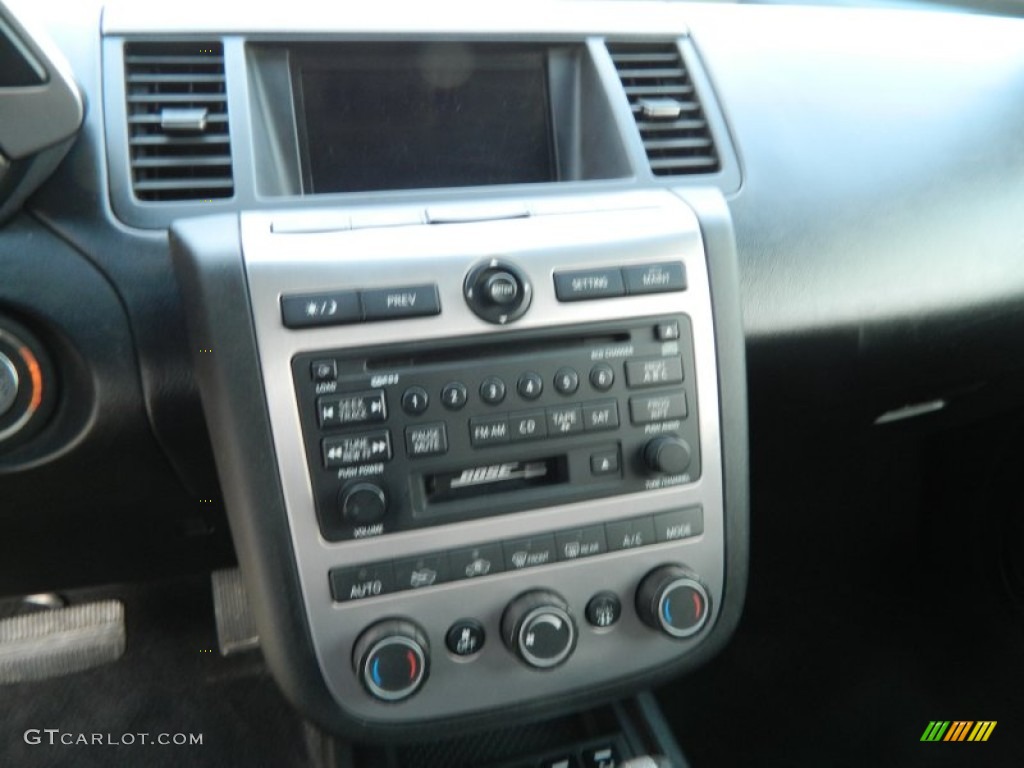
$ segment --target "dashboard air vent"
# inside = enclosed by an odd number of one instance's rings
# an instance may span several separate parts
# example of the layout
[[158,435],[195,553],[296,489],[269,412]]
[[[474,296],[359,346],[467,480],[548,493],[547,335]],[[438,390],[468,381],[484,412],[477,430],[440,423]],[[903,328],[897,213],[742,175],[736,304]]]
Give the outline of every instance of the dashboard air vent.
[[126,43],[124,50],[126,106],[133,189],[136,199],[148,201],[181,201],[231,197],[234,191],[230,147],[223,45],[209,42],[155,43]]
[[673,42],[661,43],[620,43],[607,45],[633,112],[653,173],[660,176],[669,176],[710,173],[719,170],[720,163],[705,116],[677,45]]

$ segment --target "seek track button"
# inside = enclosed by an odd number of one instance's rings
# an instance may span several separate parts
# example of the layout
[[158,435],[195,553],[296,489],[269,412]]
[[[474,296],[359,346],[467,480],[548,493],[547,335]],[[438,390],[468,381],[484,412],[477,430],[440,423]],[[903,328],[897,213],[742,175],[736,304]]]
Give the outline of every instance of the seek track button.
[[384,390],[370,390],[372,391],[354,392],[322,397],[318,401],[318,418],[321,427],[330,427],[366,424],[384,421],[388,418]]

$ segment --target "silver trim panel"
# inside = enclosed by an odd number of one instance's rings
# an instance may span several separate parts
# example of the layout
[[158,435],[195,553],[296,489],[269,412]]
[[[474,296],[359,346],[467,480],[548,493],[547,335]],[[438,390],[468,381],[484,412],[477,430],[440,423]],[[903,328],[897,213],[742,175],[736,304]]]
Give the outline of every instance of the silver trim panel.
[[[697,646],[705,635],[676,641],[644,625],[629,607],[611,630],[596,631],[582,620],[573,658],[542,675],[523,666],[499,640],[502,611],[515,597],[530,589],[553,589],[566,598],[570,613],[580,618],[595,592],[613,590],[629,606],[641,578],[657,566],[680,563],[700,575],[712,599],[707,628],[717,620],[724,587],[725,542],[717,369],[708,273],[698,221],[689,207],[669,192],[653,191],[566,199],[565,213],[495,221],[281,234],[273,213],[250,212],[241,216],[241,238],[274,444],[313,645],[329,690],[344,710],[369,722],[408,723],[487,710],[588,688],[658,668]],[[318,529],[290,366],[292,357],[301,352],[458,338],[494,346],[509,331],[549,331],[616,318],[629,319],[684,312],[692,320],[703,469],[699,481],[689,484],[353,541],[326,542]],[[698,505],[704,509],[704,533],[697,537],[525,570],[341,604],[332,602],[327,575],[330,569],[527,536]],[[398,704],[385,704],[368,697],[349,663],[354,643],[364,629],[384,617],[407,617],[423,627],[432,645],[442,649],[447,629],[460,618],[475,617],[491,639],[470,662],[436,653],[428,683],[415,696]],[[281,326],[279,304],[281,294],[390,286],[420,282],[437,282],[443,311],[439,316],[351,326],[291,331]],[[684,292],[562,303],[555,298],[552,274],[557,270],[681,260],[686,264],[690,288]],[[511,327],[494,326],[478,318],[463,301],[462,288],[466,272],[480,260],[495,257],[514,263],[530,276],[535,289],[532,308]]]

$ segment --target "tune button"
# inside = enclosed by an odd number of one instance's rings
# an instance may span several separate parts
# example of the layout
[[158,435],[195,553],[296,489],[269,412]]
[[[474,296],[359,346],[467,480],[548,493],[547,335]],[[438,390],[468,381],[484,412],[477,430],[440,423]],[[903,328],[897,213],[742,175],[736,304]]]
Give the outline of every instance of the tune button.
[[642,458],[647,467],[651,472],[663,474],[676,475],[683,473],[689,467],[691,460],[691,452],[687,443],[675,434],[653,438],[644,446]]
[[442,388],[441,399],[444,407],[450,410],[459,410],[465,406],[468,399],[468,391],[465,385],[460,382],[450,382]]

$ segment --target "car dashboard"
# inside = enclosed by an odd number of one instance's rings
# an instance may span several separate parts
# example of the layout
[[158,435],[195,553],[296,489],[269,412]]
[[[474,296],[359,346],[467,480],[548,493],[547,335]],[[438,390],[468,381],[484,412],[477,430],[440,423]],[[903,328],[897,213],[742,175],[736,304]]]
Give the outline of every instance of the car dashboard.
[[[951,550],[919,531],[984,497],[1009,510],[1018,503],[1011,482],[971,471],[1011,456],[1020,377],[1021,229],[1024,28],[1016,19],[929,8],[903,10],[579,0],[496,7],[469,5],[284,6],[63,4],[0,16],[0,220],[0,588],[12,596],[184,578],[239,566],[236,595],[258,638],[261,660],[299,718],[338,743],[422,742],[557,718],[657,690],[675,737],[726,763],[751,759],[691,732],[746,695],[742,652],[767,639],[792,650],[844,600],[864,569],[870,595],[911,592]],[[1000,555],[962,556],[981,572],[997,569],[1005,600],[1017,599],[1016,530],[999,516]],[[930,554],[904,573],[906,543]],[[897,498],[911,501],[887,518],[874,513]]]

